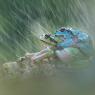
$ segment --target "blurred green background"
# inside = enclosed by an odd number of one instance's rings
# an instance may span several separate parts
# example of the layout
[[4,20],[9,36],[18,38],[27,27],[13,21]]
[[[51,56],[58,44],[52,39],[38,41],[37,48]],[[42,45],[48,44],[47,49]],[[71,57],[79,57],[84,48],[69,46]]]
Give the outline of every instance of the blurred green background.
[[[41,50],[41,43],[39,40],[39,35],[49,32],[56,32],[54,31],[62,26],[76,27],[85,31],[91,36],[93,40],[93,45],[94,43],[94,39],[95,31],[94,26],[95,28],[95,10],[94,12],[95,6],[95,0],[0,0],[0,62],[1,64],[5,62],[12,61],[16,60],[19,56],[23,56],[26,52],[35,52]],[[40,75],[36,78],[31,77],[33,78],[22,80],[10,80],[6,82],[3,79],[3,83],[1,80],[1,88],[0,95],[95,95],[95,85],[94,64],[93,66],[91,65],[95,63],[94,60],[90,62],[92,63],[92,64],[86,68],[81,70],[67,70],[69,69],[63,70],[56,70],[56,75],[51,77],[41,77]]]

